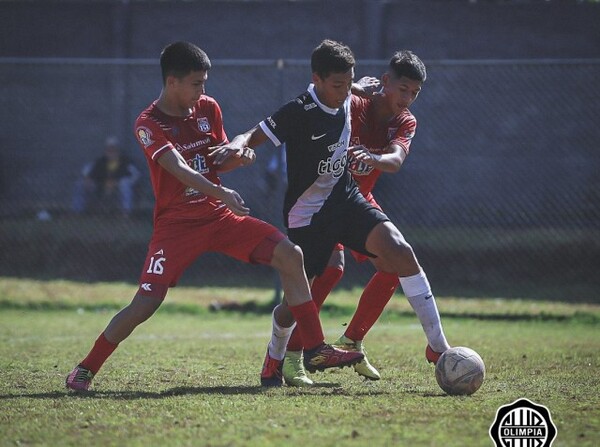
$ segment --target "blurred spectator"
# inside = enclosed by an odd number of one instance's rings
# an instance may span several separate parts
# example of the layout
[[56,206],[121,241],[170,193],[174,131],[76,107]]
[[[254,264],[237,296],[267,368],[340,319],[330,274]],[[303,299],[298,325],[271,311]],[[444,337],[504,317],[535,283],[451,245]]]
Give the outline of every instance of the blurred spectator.
[[81,178],[77,181],[74,193],[72,208],[77,213],[83,213],[93,207],[100,211],[105,211],[117,208],[125,215],[130,215],[133,209],[134,193],[134,186],[140,176],[140,172],[129,158],[121,152],[118,139],[111,136],[106,139],[104,155],[85,165],[83,169]]

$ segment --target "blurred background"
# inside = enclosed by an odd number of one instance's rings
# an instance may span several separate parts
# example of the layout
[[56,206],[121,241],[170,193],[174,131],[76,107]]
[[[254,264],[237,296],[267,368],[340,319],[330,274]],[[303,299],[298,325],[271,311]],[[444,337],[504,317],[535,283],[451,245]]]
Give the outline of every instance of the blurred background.
[[[382,175],[374,193],[380,204],[412,244],[438,295],[553,299],[578,302],[600,302],[600,153],[600,3],[593,1],[340,0],[252,1],[0,1],[0,277],[59,278],[86,281],[137,281],[151,232],[153,200],[146,163],[132,133],[136,115],[158,96],[162,85],[158,56],[164,45],[177,40],[190,40],[205,50],[213,62],[206,91],[220,103],[229,138],[249,128],[303,91],[310,80],[309,53],[323,38],[332,38],[350,45],[357,57],[356,77],[383,74],[390,56],[398,49],[411,49],[425,61],[429,74],[421,95],[411,108],[419,123],[409,156],[398,175]],[[281,204],[285,184],[280,150],[267,146],[260,148],[256,165],[223,176],[224,183],[240,192],[256,216],[282,227]],[[271,269],[247,265],[210,253],[197,261],[181,280],[185,285],[277,286]],[[87,187],[84,174],[93,175],[93,161],[107,153],[107,142],[127,158],[125,174],[129,184],[112,185],[112,193],[102,197]],[[372,273],[372,267],[349,260],[341,287],[364,286]],[[123,187],[131,200],[122,202]]]

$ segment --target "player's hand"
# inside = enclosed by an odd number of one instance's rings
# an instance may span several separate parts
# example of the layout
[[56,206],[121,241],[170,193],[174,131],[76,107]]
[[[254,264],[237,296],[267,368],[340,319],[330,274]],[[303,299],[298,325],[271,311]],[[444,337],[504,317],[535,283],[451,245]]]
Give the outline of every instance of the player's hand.
[[209,147],[209,152],[208,156],[214,159],[213,162],[215,165],[219,165],[223,164],[226,160],[232,157],[241,158],[243,154],[244,148],[231,145],[223,144],[225,145],[215,146]]
[[356,82],[352,84],[352,93],[362,97],[369,98],[375,96],[381,95],[381,84],[378,78],[366,76],[360,79]]
[[239,216],[244,216],[249,215],[250,209],[245,206],[245,203],[241,196],[234,190],[220,186],[221,193],[219,197],[216,197],[219,199],[235,214]]
[[244,167],[245,166],[252,164],[256,161],[256,155],[255,151],[251,148],[249,147],[245,147],[242,152],[242,154],[240,158],[241,159],[241,163]]
[[382,155],[372,154],[364,145],[353,146],[348,148],[349,154],[350,152],[350,157],[354,160],[360,161],[369,166],[374,166],[380,159]]

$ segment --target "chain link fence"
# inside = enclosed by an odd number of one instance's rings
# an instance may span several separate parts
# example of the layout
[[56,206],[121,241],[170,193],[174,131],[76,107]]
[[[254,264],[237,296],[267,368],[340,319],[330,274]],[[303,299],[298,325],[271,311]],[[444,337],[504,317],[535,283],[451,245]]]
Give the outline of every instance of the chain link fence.
[[[414,248],[438,295],[525,297],[600,302],[596,266],[600,264],[600,83],[600,60],[535,60],[531,61],[428,61],[428,81],[411,109],[419,122],[409,157],[397,175],[383,174],[374,192],[377,199]],[[156,60],[0,59],[0,103],[2,118],[0,165],[0,276],[73,279],[87,281],[137,281],[150,235],[153,200],[145,162],[133,136],[133,124],[138,113],[157,97],[161,87],[160,71]],[[206,92],[220,101],[229,138],[250,127],[304,90],[310,79],[310,65],[304,60],[216,60],[210,73]],[[143,175],[136,188],[135,212],[129,219],[108,211],[78,215],[71,210],[74,187],[83,166],[101,154],[106,135],[116,135]],[[224,183],[240,192],[256,216],[281,227],[284,183],[280,150],[267,146],[260,148],[256,165],[223,175]],[[274,285],[274,274],[269,268],[245,265],[214,253],[198,259],[180,281],[188,285]],[[340,287],[363,286],[374,271],[370,265],[347,260],[347,272]],[[357,76],[383,74],[387,61],[368,60],[357,65]]]

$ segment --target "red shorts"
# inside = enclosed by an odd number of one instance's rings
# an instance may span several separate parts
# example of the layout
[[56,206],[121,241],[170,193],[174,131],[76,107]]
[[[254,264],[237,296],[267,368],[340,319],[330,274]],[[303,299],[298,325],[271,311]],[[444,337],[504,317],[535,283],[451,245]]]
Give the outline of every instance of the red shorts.
[[140,279],[140,287],[138,291],[142,295],[163,298],[168,288],[176,285],[177,281],[191,263],[204,253],[209,252],[221,253],[245,262],[259,264],[270,264],[275,246],[286,237],[277,228],[265,222],[250,216],[240,217],[225,208],[210,219],[187,220],[165,219],[158,221],[155,226]]
[[[365,262],[366,260],[371,259],[367,255],[357,252],[353,250],[349,250],[354,259],[359,263]],[[376,201],[370,191],[365,197],[368,202],[381,211],[382,211],[381,207]],[[334,251],[344,251],[344,246],[339,243],[334,247]]]

